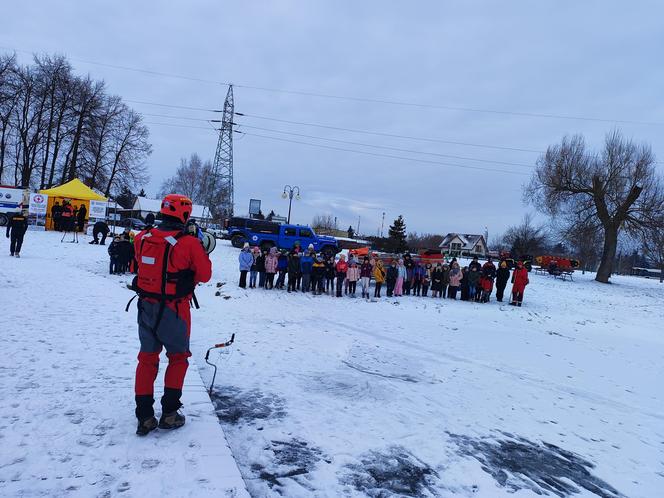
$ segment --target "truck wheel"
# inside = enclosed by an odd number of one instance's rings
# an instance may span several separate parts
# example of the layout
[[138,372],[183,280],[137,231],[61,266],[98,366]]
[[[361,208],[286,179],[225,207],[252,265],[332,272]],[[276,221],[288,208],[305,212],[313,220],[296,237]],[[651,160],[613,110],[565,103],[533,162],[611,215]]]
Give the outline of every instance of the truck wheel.
[[241,248],[245,245],[244,244],[246,241],[244,236],[239,234],[237,235],[232,236],[231,241],[232,246],[236,248]]
[[9,222],[8,216],[3,213],[0,213],[0,226],[6,226]]
[[268,251],[268,253],[273,246],[274,248],[274,244],[271,242],[264,242],[260,244],[261,251]]

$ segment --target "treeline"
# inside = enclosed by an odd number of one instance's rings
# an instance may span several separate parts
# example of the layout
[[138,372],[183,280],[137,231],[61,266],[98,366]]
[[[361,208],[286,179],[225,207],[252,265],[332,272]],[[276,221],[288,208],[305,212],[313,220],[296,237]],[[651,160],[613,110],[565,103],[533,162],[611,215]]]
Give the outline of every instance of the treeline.
[[137,190],[148,181],[145,160],[152,150],[148,140],[149,133],[140,115],[125,104],[120,97],[108,93],[104,82],[75,75],[70,64],[64,56],[35,55],[31,64],[19,65],[15,55],[0,55],[0,182],[34,188],[48,188],[79,177],[85,184],[109,196],[123,190]]

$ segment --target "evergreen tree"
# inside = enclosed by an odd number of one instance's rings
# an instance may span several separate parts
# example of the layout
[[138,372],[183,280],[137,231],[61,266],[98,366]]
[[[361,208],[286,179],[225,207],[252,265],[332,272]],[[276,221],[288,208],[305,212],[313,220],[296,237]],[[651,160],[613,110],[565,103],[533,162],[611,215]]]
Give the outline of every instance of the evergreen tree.
[[406,239],[406,226],[402,215],[399,215],[397,219],[394,220],[393,224],[389,227],[388,236],[390,250],[395,253],[402,253],[407,251],[408,247]]
[[119,193],[115,197],[115,199],[120,206],[127,209],[132,208],[133,205],[136,199],[136,197],[130,189],[125,185],[123,185]]
[[147,197],[147,195],[144,189],[142,187],[139,193],[138,192],[138,197],[145,197],[143,198]]

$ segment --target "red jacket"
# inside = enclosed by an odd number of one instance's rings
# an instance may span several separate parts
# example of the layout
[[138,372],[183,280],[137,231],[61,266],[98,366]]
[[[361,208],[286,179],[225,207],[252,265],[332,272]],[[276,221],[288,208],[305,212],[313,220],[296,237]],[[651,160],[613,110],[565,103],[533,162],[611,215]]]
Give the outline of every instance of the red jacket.
[[[169,272],[177,272],[183,270],[190,270],[194,272],[193,278],[195,284],[206,282],[210,280],[212,272],[212,267],[211,262],[208,256],[205,252],[199,239],[193,236],[190,235],[186,236],[181,236],[171,250],[169,257]],[[134,239],[134,244],[136,260],[140,262],[140,258],[141,240],[148,231],[141,231]],[[175,236],[180,232],[176,230],[168,231],[164,231],[154,228],[150,231],[154,234],[164,236]]]
[[346,261],[342,261],[340,260],[336,265],[336,269],[337,273],[347,273],[348,268],[348,264]]
[[522,293],[525,289],[525,287],[529,282],[527,269],[524,267],[518,267],[514,269],[512,277],[512,291]]

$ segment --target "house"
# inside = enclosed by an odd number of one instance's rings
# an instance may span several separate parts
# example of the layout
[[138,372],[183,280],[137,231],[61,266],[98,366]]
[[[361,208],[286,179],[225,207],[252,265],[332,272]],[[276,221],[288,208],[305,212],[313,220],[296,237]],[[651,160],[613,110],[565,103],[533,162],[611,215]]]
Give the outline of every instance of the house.
[[[144,197],[137,197],[131,209],[117,210],[127,213],[131,213],[130,216],[139,216],[144,219],[148,213],[152,213],[156,215],[161,210],[161,200],[151,199]],[[201,205],[193,204],[191,218],[198,220],[206,219],[210,219],[210,213],[208,209]]]
[[441,252],[447,254],[455,256],[471,256],[486,257],[488,251],[486,241],[484,235],[470,234],[448,233],[444,238],[440,245]]

